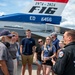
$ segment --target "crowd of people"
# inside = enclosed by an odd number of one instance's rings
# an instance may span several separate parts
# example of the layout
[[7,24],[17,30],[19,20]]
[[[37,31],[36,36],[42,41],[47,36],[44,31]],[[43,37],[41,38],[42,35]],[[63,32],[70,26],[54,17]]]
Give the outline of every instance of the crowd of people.
[[[33,67],[32,68],[33,61],[34,59],[34,63],[38,66],[37,67],[36,75],[40,75],[42,70],[42,75],[50,75],[51,71],[52,73],[52,75],[75,75],[75,30],[71,30],[65,31],[65,33],[63,35],[63,39],[61,40],[58,39],[57,34],[58,33],[54,32],[50,35],[45,38],[45,40],[41,39],[43,38],[38,38],[37,42],[37,46],[35,40],[36,39],[32,38],[31,34],[31,30],[29,29],[25,31],[26,35],[26,37],[25,37],[20,41],[19,41],[19,37],[18,33],[14,31],[10,32],[9,30],[2,30],[0,33],[0,75],[17,75],[17,69],[19,62],[19,54],[21,55],[22,63],[21,75],[25,75],[26,68],[26,64],[28,67],[28,71],[29,75],[32,75],[32,71]],[[19,43],[20,42],[20,45]]]

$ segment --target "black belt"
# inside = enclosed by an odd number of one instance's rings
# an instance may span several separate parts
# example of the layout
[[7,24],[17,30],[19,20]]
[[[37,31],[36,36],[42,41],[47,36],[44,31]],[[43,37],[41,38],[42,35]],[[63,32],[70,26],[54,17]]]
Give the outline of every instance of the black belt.
[[22,54],[25,55],[34,55],[32,54]]
[[12,58],[15,59],[17,58]]

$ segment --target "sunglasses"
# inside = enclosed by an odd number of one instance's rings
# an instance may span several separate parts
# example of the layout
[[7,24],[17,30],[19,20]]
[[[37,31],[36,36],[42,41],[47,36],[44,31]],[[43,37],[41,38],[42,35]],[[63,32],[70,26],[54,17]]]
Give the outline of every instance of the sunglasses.
[[41,43],[43,41],[38,41],[38,43]]
[[8,36],[9,40],[10,39],[13,38]]
[[45,40],[49,40],[51,39],[47,39]]
[[16,37],[14,34],[12,37]]

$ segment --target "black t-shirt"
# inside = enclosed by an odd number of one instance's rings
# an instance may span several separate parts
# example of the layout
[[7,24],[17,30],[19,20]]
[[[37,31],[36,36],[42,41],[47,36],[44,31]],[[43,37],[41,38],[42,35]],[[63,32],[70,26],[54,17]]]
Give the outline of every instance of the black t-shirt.
[[35,52],[37,53],[37,58],[40,62],[41,60],[41,58],[42,48],[39,46],[37,47]]
[[23,38],[21,42],[22,47],[23,45],[23,50],[22,51],[24,52],[21,52],[25,55],[29,55],[33,54],[33,52],[32,47],[35,46],[35,40],[32,38]]

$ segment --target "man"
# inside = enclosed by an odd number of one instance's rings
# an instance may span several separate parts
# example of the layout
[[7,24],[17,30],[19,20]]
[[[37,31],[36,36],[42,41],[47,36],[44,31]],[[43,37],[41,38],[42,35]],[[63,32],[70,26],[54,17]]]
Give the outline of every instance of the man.
[[1,40],[0,45],[0,75],[13,75],[13,62],[10,54],[8,48],[10,45],[11,44],[9,44],[13,35],[9,32],[11,31],[6,30],[2,30],[4,31],[1,31],[0,36],[1,39],[0,40]]
[[63,36],[64,43],[67,45],[63,48],[64,49],[60,51],[58,57],[57,61],[55,62],[52,58],[53,66],[52,68],[54,72],[58,75],[75,75],[75,30],[68,30],[70,31],[66,31]]
[[32,75],[32,69],[33,57],[33,53],[35,49],[35,41],[31,36],[31,30],[27,29],[29,30],[26,30],[26,38],[23,38],[21,42],[20,50],[22,57],[22,75],[24,75],[26,66],[27,63],[28,65],[28,67],[29,75]]
[[59,48],[59,39],[57,38],[57,34],[58,33],[54,32],[52,33],[51,34],[51,35],[53,42],[52,41],[53,44],[56,48],[56,53]]
[[[55,46],[56,50],[56,55],[59,48],[60,48],[59,45],[59,39],[57,38],[57,34],[58,33],[54,32],[52,33],[51,34],[52,40],[52,44]],[[54,72],[52,70],[52,75],[54,75]],[[55,59],[56,61],[56,58]]]

